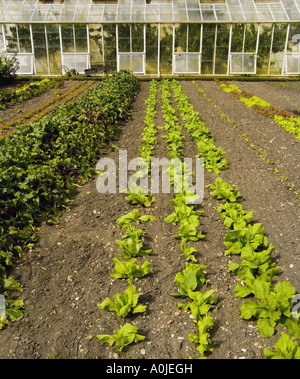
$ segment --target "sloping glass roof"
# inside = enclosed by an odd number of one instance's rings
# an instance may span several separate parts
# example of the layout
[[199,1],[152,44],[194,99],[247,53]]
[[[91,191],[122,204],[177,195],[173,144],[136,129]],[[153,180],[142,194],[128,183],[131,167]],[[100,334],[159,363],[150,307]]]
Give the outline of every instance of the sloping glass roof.
[[38,0],[0,0],[0,23],[116,23],[155,23],[159,22],[166,23],[239,22],[300,22],[300,0],[274,0],[269,2],[249,0],[227,0],[210,3],[200,0],[151,0],[148,5],[145,0],[119,0],[116,5],[108,1],[98,2],[91,0],[67,0],[42,3]]

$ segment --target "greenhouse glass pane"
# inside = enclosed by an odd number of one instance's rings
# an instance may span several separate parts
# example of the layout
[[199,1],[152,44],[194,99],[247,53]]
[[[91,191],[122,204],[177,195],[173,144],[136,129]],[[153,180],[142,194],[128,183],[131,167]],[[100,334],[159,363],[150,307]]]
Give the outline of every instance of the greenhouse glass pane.
[[132,51],[135,52],[144,52],[144,25],[142,24],[132,24],[131,29],[133,30],[131,31],[132,37]]
[[[35,72],[33,72],[34,62],[34,56],[31,54],[21,54],[23,55],[17,54],[15,57],[18,64],[18,67],[17,74],[24,75],[31,75]],[[11,55],[12,58],[15,55]]]
[[117,10],[115,6],[109,5],[105,5],[103,20],[104,18],[104,21],[116,21],[116,14]]
[[160,8],[159,13],[160,21],[163,22],[171,22],[173,21],[173,17],[172,6],[167,6],[161,5]]
[[5,15],[3,21],[7,21],[10,22],[14,20],[16,21],[18,17],[19,13],[21,7],[23,2],[21,1],[14,1],[10,2],[6,10]]
[[188,20],[192,22],[198,22],[202,21],[202,18],[201,13],[199,9],[198,10],[194,9],[189,9],[187,10],[188,14]]
[[238,0],[227,0],[227,4],[230,12],[230,14],[232,21],[241,22],[243,22],[245,19],[242,9]]
[[132,9],[132,13],[131,18],[133,22],[144,22],[145,20],[145,8],[139,8],[137,7]]
[[267,4],[258,4],[256,5],[260,20],[262,21],[269,22],[273,20],[273,17],[271,12],[270,9]]
[[242,54],[232,54],[230,58],[230,72],[234,74],[235,73],[240,74],[238,73],[247,74],[255,74],[256,72],[256,56],[252,54],[249,54],[246,53]]
[[96,5],[98,6],[93,5],[91,6],[91,10],[90,12],[88,21],[91,22],[101,23],[103,19],[104,7],[105,6]]
[[49,11],[46,17],[46,20],[44,21],[53,22],[59,22],[60,20],[60,15],[62,11],[62,6],[58,6],[54,5],[56,6],[51,6],[49,9]]
[[20,53],[32,53],[32,47],[31,42],[30,29],[28,24],[23,24],[25,25],[20,24],[18,25],[18,29],[19,43]]
[[187,20],[187,14],[185,9],[174,9],[174,18],[175,22],[179,22],[178,23],[182,22],[186,22]]
[[158,6],[152,5],[148,5],[146,9],[146,21],[149,22],[159,22],[159,17]]
[[81,25],[76,25],[74,26],[75,32],[75,45],[76,53],[81,53],[88,52],[87,33],[87,28],[85,24]]
[[282,3],[288,16],[290,20],[294,21],[299,20],[300,16],[299,10],[298,9],[294,1],[295,0],[282,0]]
[[32,22],[44,22],[46,18],[49,9],[49,5],[48,7],[40,6],[38,6],[36,7],[31,19]]
[[246,21],[250,21],[251,22],[255,21],[259,21],[259,18],[257,12],[255,8],[252,0],[242,0],[241,3],[241,4],[243,8],[243,14],[245,15]]
[[227,5],[217,4],[216,3],[215,8],[217,19],[219,21],[226,21],[231,22],[230,15],[226,6]]
[[61,21],[64,22],[68,22],[73,21],[73,20],[75,13],[75,9],[76,9],[74,5],[66,5],[63,10],[61,14]]
[[132,72],[137,74],[139,73],[143,74],[144,72],[144,55],[142,54],[120,54],[119,57],[119,68],[120,70],[125,69],[132,71]]
[[61,26],[62,44],[62,48],[63,52],[67,52],[72,53],[70,52],[75,52],[74,39],[74,33],[73,26],[71,25],[63,25]]
[[3,26],[5,27],[4,28],[6,43],[7,52],[10,53],[18,53],[18,47],[17,30],[17,26],[13,24],[7,24]]
[[291,24],[290,27],[288,43],[288,51],[291,52],[296,53],[300,53],[300,24]]
[[287,72],[289,74],[300,74],[300,54],[291,54],[293,55],[288,55],[286,56]]
[[84,22],[87,21],[88,15],[88,10],[87,6],[83,5],[77,7],[74,17],[74,21],[80,22]]
[[270,9],[275,20],[276,21],[283,21],[288,20],[288,18],[281,4],[273,3],[275,4],[269,4]]
[[204,21],[216,21],[214,10],[212,5],[201,5],[201,9],[203,20]]

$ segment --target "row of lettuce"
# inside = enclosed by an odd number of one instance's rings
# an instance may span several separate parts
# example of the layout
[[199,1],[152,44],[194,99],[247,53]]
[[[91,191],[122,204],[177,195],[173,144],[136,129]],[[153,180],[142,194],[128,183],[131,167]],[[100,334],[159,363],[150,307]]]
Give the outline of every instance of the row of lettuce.
[[[284,328],[293,338],[283,332],[274,347],[275,351],[265,348],[264,355],[271,359],[300,359],[300,347],[294,338],[300,338],[300,324],[296,314],[292,312],[295,289],[289,281],[281,281],[276,278],[280,270],[271,256],[274,246],[268,243],[262,223],[252,223],[253,211],[244,210],[242,204],[238,203],[240,192],[217,176],[215,183],[209,185],[212,195],[222,202],[217,210],[229,231],[224,238],[225,254],[243,257],[241,263],[231,262],[227,271],[237,275],[243,284],[237,284],[235,291],[237,297],[248,298],[240,307],[240,318],[247,320],[257,319],[258,332],[264,337],[271,337],[276,331],[278,326]],[[178,234],[174,237],[181,241],[180,246],[186,261],[186,267],[175,275],[175,280],[178,286],[178,292],[169,295],[187,300],[178,304],[178,308],[191,312],[191,317],[198,328],[198,333],[192,333],[188,335],[189,340],[196,344],[201,359],[206,357],[208,353],[212,351],[214,344],[211,340],[210,334],[214,324],[211,312],[218,302],[218,296],[213,296],[215,291],[211,289],[201,293],[198,288],[207,283],[203,270],[207,267],[197,263],[196,249],[188,246],[188,241],[198,241],[205,237],[198,229],[203,211],[196,210],[190,203],[195,194],[189,192],[190,182],[182,182],[182,177],[176,170],[187,169],[183,164],[166,167],[170,171],[171,183],[174,187],[178,186],[182,190],[175,193],[171,202],[175,211],[165,218],[165,222],[178,226]],[[204,167],[218,176],[228,164],[223,149],[216,147],[212,135],[195,110],[178,82],[163,80],[161,84],[162,100],[162,112],[165,122],[161,129],[165,130],[164,138],[166,142],[170,158],[178,159],[183,163],[184,136],[173,106],[169,86],[171,86],[183,126],[187,129],[191,140],[195,142],[199,150],[199,156],[205,159]],[[135,257],[139,255],[144,256],[150,254],[152,250],[144,250],[140,237],[144,234],[129,223],[148,221],[139,215],[139,211],[136,209],[118,220],[118,225],[126,228],[126,233],[117,244],[122,247],[121,258],[131,258],[130,262],[122,262],[115,258],[115,268],[111,276],[126,278],[122,272],[136,273],[132,276],[141,277],[149,273],[150,262],[145,261],[142,266],[135,265]],[[122,294],[117,294],[113,302],[107,298],[98,306],[116,311],[119,316],[126,317],[128,313],[144,312],[146,307],[138,303],[138,293],[129,280],[129,288]],[[137,335],[137,327],[127,323],[113,335],[98,335],[99,340],[119,347],[121,351],[125,345],[142,340],[144,336]],[[140,155],[149,163],[157,142],[155,137],[156,131],[154,120],[155,110],[149,106],[146,118],[148,125],[145,129]],[[142,192],[136,187],[134,192],[128,192],[127,200],[135,204],[150,206],[153,200],[153,195]],[[153,81],[152,89],[158,85]]]
[[0,144],[0,293],[6,296],[6,318],[0,320],[0,329],[9,323],[22,317],[21,309],[23,305],[22,300],[12,300],[11,295],[12,291],[22,291],[22,285],[14,280],[9,274],[16,258],[32,249],[37,240],[37,234],[41,222],[55,220],[71,201],[75,188],[93,177],[95,171],[94,164],[99,158],[104,147],[119,134],[122,121],[127,121],[131,116],[130,104],[134,101],[137,94],[140,89],[140,84],[133,74],[127,71],[120,71],[107,78],[96,87],[89,90],[86,95],[72,103],[62,105],[48,117],[26,125],[19,125],[15,134],[8,138],[3,139]]
[[[145,233],[142,229],[136,227],[136,225],[151,221],[155,221],[157,217],[147,214],[141,216],[139,207],[149,208],[154,201],[154,197],[141,188],[136,182],[133,182],[126,194],[125,200],[129,201],[134,207],[132,211],[118,218],[117,225],[126,230],[121,239],[115,243],[121,248],[120,255],[121,261],[116,256],[113,260],[115,265],[113,270],[111,276],[118,279],[126,279],[128,283],[128,288],[122,293],[117,293],[113,296],[113,300],[107,297],[98,306],[103,309],[116,313],[117,316],[124,319],[129,315],[139,313],[143,313],[147,310],[147,306],[139,303],[140,294],[132,283],[133,278],[140,278],[149,274],[151,263],[146,260],[140,265],[135,263],[139,257],[146,257],[152,253],[152,249],[145,249],[143,241]],[[150,87],[149,96],[146,102],[146,115],[144,121],[144,129],[141,141],[140,154],[140,176],[148,180],[149,172],[141,163],[142,161],[148,164],[151,159],[153,150],[157,142],[155,137],[157,130],[155,123],[157,99],[157,82],[153,81]],[[96,336],[100,342],[107,343],[113,348],[120,352],[129,344],[136,343],[145,339],[145,336],[138,334],[138,330],[136,326],[128,322],[116,330],[114,334],[100,334]],[[139,175],[137,174],[135,179],[139,182]]]

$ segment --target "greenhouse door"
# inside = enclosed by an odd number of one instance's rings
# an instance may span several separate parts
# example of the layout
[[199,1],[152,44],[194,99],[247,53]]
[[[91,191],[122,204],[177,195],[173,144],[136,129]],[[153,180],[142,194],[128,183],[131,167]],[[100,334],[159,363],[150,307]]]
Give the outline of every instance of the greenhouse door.
[[117,70],[127,69],[131,71],[135,74],[144,75],[146,71],[145,68],[145,60],[146,55],[145,52],[145,25],[139,24],[116,24],[117,48]]

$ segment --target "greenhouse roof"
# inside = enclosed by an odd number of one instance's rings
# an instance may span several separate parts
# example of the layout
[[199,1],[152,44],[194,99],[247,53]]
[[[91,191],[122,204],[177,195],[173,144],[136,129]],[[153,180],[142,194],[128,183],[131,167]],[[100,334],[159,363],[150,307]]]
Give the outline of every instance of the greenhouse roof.
[[210,1],[194,0],[154,0],[150,1],[140,0],[101,1],[87,0],[42,1],[37,0],[0,0],[0,23],[126,23],[189,23],[216,22],[220,23],[269,22],[300,22],[300,0],[275,0],[271,1],[237,0]]

